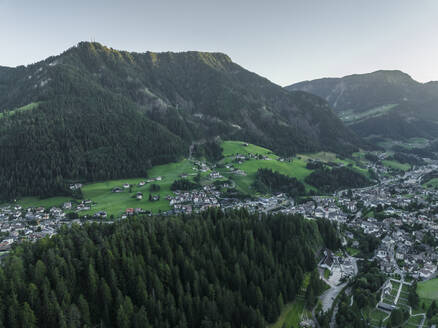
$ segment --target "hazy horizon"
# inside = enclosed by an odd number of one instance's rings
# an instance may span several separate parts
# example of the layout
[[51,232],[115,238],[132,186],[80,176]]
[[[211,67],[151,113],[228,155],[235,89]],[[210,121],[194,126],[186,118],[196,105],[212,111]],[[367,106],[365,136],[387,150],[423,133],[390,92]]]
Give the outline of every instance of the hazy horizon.
[[234,62],[282,86],[302,81],[326,77],[341,77],[346,75],[368,73],[379,70],[401,70],[419,82],[438,81],[438,67],[433,64],[438,55],[438,46],[433,41],[438,31],[436,16],[438,9],[438,2],[431,0],[415,3],[408,0],[369,1],[362,3],[340,0],[335,3],[323,1],[277,1],[273,4],[252,2],[248,0],[234,2],[227,0],[217,3],[213,1],[189,0],[183,3],[167,0],[156,2],[133,0],[123,1],[110,1],[96,0],[89,4],[83,0],[65,4],[52,0],[44,0],[38,3],[25,0],[0,0],[0,29],[10,32],[0,34],[1,45],[7,45],[0,54],[0,66],[12,67],[34,63],[53,55],[57,55],[81,41],[95,41],[116,49],[139,52],[154,51],[198,51],[223,52],[230,56]]

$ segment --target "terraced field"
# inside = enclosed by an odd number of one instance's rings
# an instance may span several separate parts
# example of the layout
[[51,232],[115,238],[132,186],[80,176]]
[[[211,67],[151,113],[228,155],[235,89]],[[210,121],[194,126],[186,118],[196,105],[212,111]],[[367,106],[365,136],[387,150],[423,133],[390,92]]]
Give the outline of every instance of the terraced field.
[[386,318],[388,317],[388,314],[382,311],[375,308],[373,308],[370,312],[368,316],[368,318],[370,322],[371,325],[378,327],[381,322],[384,323]]

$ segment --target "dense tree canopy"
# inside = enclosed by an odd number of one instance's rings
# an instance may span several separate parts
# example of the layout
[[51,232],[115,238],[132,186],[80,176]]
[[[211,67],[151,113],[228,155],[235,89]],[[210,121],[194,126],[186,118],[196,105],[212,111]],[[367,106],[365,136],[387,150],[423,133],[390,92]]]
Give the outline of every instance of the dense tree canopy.
[[259,192],[266,193],[277,193],[279,192],[284,193],[292,197],[301,195],[305,194],[305,188],[303,184],[295,178],[290,177],[274,171],[270,169],[264,169],[262,168],[257,171],[255,180],[254,185],[255,189]]
[[188,150],[182,141],[163,128],[154,124],[144,115],[137,113],[134,108],[120,98],[104,95],[100,97],[78,98],[59,97],[49,102],[40,104],[38,109],[13,115],[0,120],[0,185],[0,199],[12,199],[19,196],[28,195],[50,196],[65,192],[69,181],[92,181],[126,177],[139,177],[147,175],[147,169],[154,165],[176,160]]
[[[360,273],[356,276],[352,284],[352,296],[349,296],[344,293],[340,296],[338,312],[336,316],[336,322],[338,327],[353,328],[362,328],[369,327],[369,323],[364,320],[362,314],[365,309],[369,310],[374,308],[378,301],[378,294],[377,292],[386,279],[385,275],[381,273],[376,262],[360,261],[359,264],[359,269]],[[351,297],[355,300],[351,306]]]
[[322,192],[331,193],[335,191],[340,189],[355,188],[363,187],[369,185],[370,181],[363,175],[347,167],[329,168],[324,167],[317,169],[305,178],[305,182],[317,188]]
[[[294,299],[301,285],[304,272],[315,270],[316,265],[314,253],[323,243],[317,224],[297,216],[268,216],[250,215],[244,210],[225,214],[220,211],[211,211],[189,217],[157,218],[138,217],[112,224],[89,224],[62,229],[59,234],[49,239],[43,239],[33,244],[27,243],[18,246],[3,262],[0,269],[0,327],[89,327],[101,325],[107,327],[264,327],[278,317],[282,305]],[[319,288],[315,281],[312,288]]]
[[187,179],[183,178],[174,181],[171,186],[171,190],[175,191],[177,190],[181,190],[185,191],[192,190],[198,187],[199,185]]

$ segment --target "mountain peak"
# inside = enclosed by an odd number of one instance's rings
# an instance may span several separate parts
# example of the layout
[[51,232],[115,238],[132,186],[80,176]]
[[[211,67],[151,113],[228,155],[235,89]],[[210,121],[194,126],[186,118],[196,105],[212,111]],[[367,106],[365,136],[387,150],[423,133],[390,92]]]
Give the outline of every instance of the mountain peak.
[[410,75],[400,70],[379,70],[374,72],[365,74],[356,74],[348,76],[342,77],[347,79],[348,78],[353,77],[358,78],[368,78],[375,79],[383,81],[387,83],[397,84],[398,83],[410,82],[419,83],[412,79]]
[[174,52],[170,51],[164,52],[158,52],[148,51],[140,53],[136,52],[131,52],[119,50],[109,47],[97,42],[81,41],[76,46],[67,50],[64,54],[71,54],[76,52],[83,53],[93,56],[112,57],[113,60],[127,60],[133,62],[135,57],[141,57],[148,58],[153,65],[167,64],[171,61],[175,61],[180,60],[185,57],[187,61],[199,61],[213,68],[223,70],[225,66],[233,63],[230,57],[224,53],[218,52],[191,51],[179,52]]

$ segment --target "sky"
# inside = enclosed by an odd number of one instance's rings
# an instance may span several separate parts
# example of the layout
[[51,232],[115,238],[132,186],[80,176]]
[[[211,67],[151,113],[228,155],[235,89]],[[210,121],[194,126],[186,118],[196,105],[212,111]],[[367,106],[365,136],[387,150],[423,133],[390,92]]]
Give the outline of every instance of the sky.
[[29,64],[60,53],[81,41],[94,40],[112,48],[137,52],[154,51],[183,51],[192,50],[222,52],[228,54],[234,62],[282,86],[301,81],[324,77],[337,77],[358,73],[366,73],[381,69],[399,69],[409,74],[415,79],[422,82],[438,79],[438,0],[432,0],[197,0],[0,0],[0,66],[15,66]]

